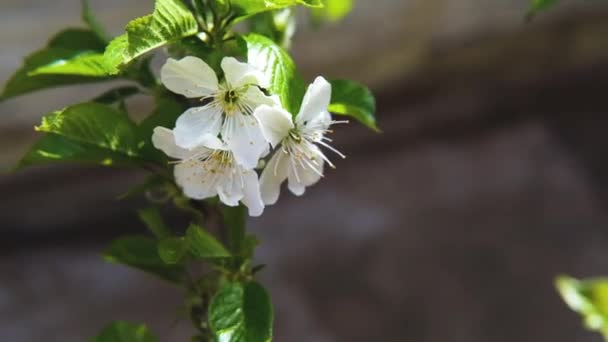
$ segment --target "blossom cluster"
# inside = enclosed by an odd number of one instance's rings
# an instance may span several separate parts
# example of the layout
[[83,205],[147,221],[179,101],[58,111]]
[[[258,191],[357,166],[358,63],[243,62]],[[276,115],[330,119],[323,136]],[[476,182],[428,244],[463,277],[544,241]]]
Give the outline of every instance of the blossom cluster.
[[[330,126],[339,121],[333,121],[328,111],[331,95],[331,85],[322,77],[318,77],[308,86],[299,111],[295,116],[284,109],[278,96],[267,93],[270,82],[262,71],[232,57],[225,57],[220,64],[224,75],[222,81],[207,63],[197,57],[189,56],[178,60],[169,58],[161,69],[161,81],[170,91],[192,99],[199,99],[202,105],[187,109],[177,120],[174,128],[156,127],[152,137],[153,145],[175,160],[174,177],[186,196],[195,199],[204,199],[217,196],[227,206],[236,206],[240,202],[248,207],[250,216],[261,216],[265,206],[273,204],[278,200],[281,184],[287,180],[289,190],[296,195],[302,195],[307,187],[316,183],[323,176],[324,164],[333,165],[318,146],[323,146],[343,157],[341,153],[327,144],[332,141],[326,135]],[[268,157],[268,163],[261,162]],[[257,171],[262,168],[260,176]]]

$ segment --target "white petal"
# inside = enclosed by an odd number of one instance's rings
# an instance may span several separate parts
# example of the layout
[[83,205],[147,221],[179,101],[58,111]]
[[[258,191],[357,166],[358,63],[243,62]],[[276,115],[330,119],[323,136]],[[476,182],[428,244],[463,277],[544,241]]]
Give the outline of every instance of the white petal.
[[202,60],[196,57],[188,56],[178,60],[169,58],[161,69],[161,82],[171,91],[185,96],[190,98],[203,97],[208,96],[218,91],[218,80],[216,74],[210,66]]
[[189,149],[193,148],[199,145],[207,139],[206,135],[217,136],[220,130],[222,122],[222,109],[212,103],[205,106],[199,107],[192,107],[186,111],[177,119],[175,129],[173,130],[176,144],[181,147]]
[[252,216],[260,216],[263,212],[264,208],[264,204],[261,197],[259,181],[257,175],[254,171],[249,170],[244,172],[243,177],[244,186],[243,191],[244,195],[241,201],[244,205],[248,207],[249,215]]
[[226,144],[221,141],[216,135],[208,134],[206,134],[202,136],[200,145],[213,150],[227,150],[227,148]]
[[288,184],[288,188],[294,195],[299,196],[304,194],[306,187],[313,185],[319,181],[323,172],[323,168],[324,162],[321,156],[321,152],[315,145],[315,154],[317,155],[315,159],[318,164],[317,166],[316,164],[317,172],[305,164],[304,166],[295,160],[291,160],[293,164],[289,166]]
[[300,111],[296,117],[296,124],[299,128],[305,126],[312,127],[314,122],[318,123],[320,119],[324,120],[327,116],[327,111],[331,98],[331,86],[324,78],[319,76],[315,80],[308,88],[303,100]]
[[213,197],[217,194],[216,187],[215,185],[205,172],[202,163],[197,160],[190,160],[176,165],[174,171],[176,182],[183,190],[184,193],[187,197],[195,199],[203,199]]
[[224,72],[227,83],[232,88],[237,88],[247,84],[258,85],[264,88],[268,87],[268,82],[263,72],[249,64],[240,62],[232,57],[224,57],[221,62],[221,67]]
[[235,160],[246,169],[253,169],[257,164],[259,159],[267,149],[268,143],[262,133],[260,125],[256,119],[251,115],[245,115],[238,112],[236,112],[226,117],[222,129],[222,138],[228,147],[233,153]]
[[271,106],[277,106],[282,107],[280,100],[277,95],[268,96],[263,93],[259,88],[255,86],[250,86],[252,87],[248,87],[244,94],[241,95],[242,99],[240,100],[247,104],[254,111],[258,106],[263,104]]
[[151,140],[155,148],[162,150],[164,153],[170,157],[178,159],[185,159],[189,155],[189,151],[176,145],[173,131],[164,127],[156,127],[153,132]]
[[280,191],[280,187],[284,180],[287,178],[289,170],[288,169],[289,165],[288,160],[289,156],[280,150],[277,150],[272,157],[262,172],[260,179],[260,186],[263,202],[267,205],[275,204],[278,199]]
[[240,172],[238,173],[233,173],[231,169],[227,169],[225,174],[221,176],[221,180],[217,186],[217,192],[219,196],[221,202],[229,206],[237,206],[239,201],[243,198],[243,186]]
[[262,105],[255,110],[253,115],[259,122],[261,126],[262,132],[267,141],[275,148],[288,134],[290,130],[294,128],[294,127],[290,113],[277,106],[273,107],[266,105]]

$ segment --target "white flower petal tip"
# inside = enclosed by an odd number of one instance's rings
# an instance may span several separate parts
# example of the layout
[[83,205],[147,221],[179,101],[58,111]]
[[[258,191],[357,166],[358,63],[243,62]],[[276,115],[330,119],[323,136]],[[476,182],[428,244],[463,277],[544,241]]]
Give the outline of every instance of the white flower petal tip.
[[219,83],[216,74],[210,66],[202,60],[196,57],[188,56],[178,60],[169,58],[161,68],[161,80],[165,87],[173,92],[183,95],[190,98],[206,97],[218,91]]
[[240,62],[233,57],[224,57],[221,62],[221,67],[225,74],[226,81],[230,87],[236,88],[247,85],[256,85],[266,89],[269,85],[269,81],[263,72],[248,63]]
[[270,144],[274,148],[288,135],[290,130],[294,128],[294,125],[292,121],[291,114],[280,107],[276,106],[261,105],[255,110],[253,115],[260,123],[263,135]]
[[175,136],[175,140],[178,146],[185,148],[193,148],[201,144],[207,135],[217,136],[222,126],[223,115],[221,109],[210,104],[200,107],[191,107],[178,117],[174,131]]
[[151,139],[154,147],[164,152],[168,156],[173,158],[180,159],[187,155],[188,151],[176,145],[173,131],[167,128],[163,127],[156,127],[153,132]]

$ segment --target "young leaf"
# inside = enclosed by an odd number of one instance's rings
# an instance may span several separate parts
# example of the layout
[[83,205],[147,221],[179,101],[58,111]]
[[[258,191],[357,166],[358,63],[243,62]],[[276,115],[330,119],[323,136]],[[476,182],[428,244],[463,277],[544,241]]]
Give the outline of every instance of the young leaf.
[[113,74],[119,73],[121,67],[127,64],[139,56],[156,48],[166,44],[197,33],[198,27],[196,20],[191,12],[184,5],[180,0],[156,0],[154,12],[150,15],[138,18],[130,22],[126,27],[126,32],[122,35],[112,40],[106,49],[104,57],[108,70]]
[[66,162],[91,163],[106,166],[119,166],[134,165],[133,158],[111,150],[69,139],[60,135],[50,133],[41,137],[28,151],[15,167],[15,170],[27,167],[49,163]]
[[222,286],[212,300],[209,309],[209,323],[218,341],[235,342],[267,342],[272,340],[273,310],[269,296],[263,287],[257,283],[250,282],[245,284],[237,283],[227,283]]
[[91,102],[71,106],[59,111],[44,115],[41,125],[35,128],[39,131],[60,135],[74,141],[84,143],[132,157],[137,157],[136,125],[127,117],[125,113],[120,112],[106,105]]
[[117,321],[109,324],[91,341],[96,342],[157,342],[158,340],[148,329],[145,325],[141,325],[123,321]]
[[379,130],[376,124],[375,113],[376,108],[374,96],[369,89],[362,85],[352,81],[340,80],[331,81],[332,89],[332,93],[329,111],[333,113],[350,116],[372,129],[379,132]]
[[41,73],[33,75],[31,73],[40,68],[51,65],[57,66],[62,65],[69,64],[71,59],[102,52],[106,44],[96,36],[92,31],[79,29],[68,29],[59,33],[52,38],[44,49],[38,51],[25,58],[24,64],[9,80],[6,85],[4,90],[0,96],[0,100],[6,99],[42,89],[73,84],[96,82],[107,80],[110,77],[90,77],[90,74],[78,75],[74,73],[60,75]]
[[322,7],[323,5],[321,0],[230,0],[231,9],[237,14],[236,22],[255,14],[263,12],[281,9],[297,5],[302,5],[308,7]]
[[158,253],[157,241],[153,239],[143,236],[130,236],[121,238],[112,242],[110,246],[104,253],[104,257],[107,261],[126,265],[157,276],[170,282],[176,283],[180,283],[183,278],[185,270],[181,265],[168,265],[163,262]]
[[70,75],[94,77],[107,77],[108,73],[104,65],[103,54],[99,53],[90,52],[88,53],[83,53],[67,60],[57,60],[51,63],[44,65],[33,70],[28,73],[28,76],[32,76],[48,74]]
[[171,232],[163,220],[159,210],[157,207],[149,207],[144,209],[138,210],[138,216],[140,219],[153,234],[159,239],[163,239],[171,236]]
[[81,15],[82,19],[88,26],[101,40],[105,41],[109,41],[109,35],[97,20],[93,14],[90,7],[88,0],[82,0],[82,10]]
[[556,279],[556,286],[563,299],[572,310],[582,315],[585,325],[588,329],[602,334],[606,340],[608,337],[608,278],[599,278],[583,280],[579,280],[565,276],[561,276]]
[[187,254],[189,246],[189,242],[183,237],[169,237],[159,241],[158,250],[161,259],[167,264],[179,264]]
[[186,232],[186,236],[190,249],[191,254],[195,257],[203,259],[218,258],[226,258],[231,256],[231,255],[222,244],[202,228],[196,225],[191,225]]
[[328,20],[333,22],[338,21],[342,19],[352,11],[353,5],[354,0],[323,0],[323,8],[313,8],[311,12],[314,20],[318,22],[322,20]]
[[247,59],[250,64],[263,71],[270,83],[269,91],[273,94],[278,95],[284,107],[291,113],[297,113],[299,109],[305,90],[305,86],[303,81],[296,68],[295,64],[287,52],[270,39],[266,37],[256,34],[249,34],[243,37],[247,44]]

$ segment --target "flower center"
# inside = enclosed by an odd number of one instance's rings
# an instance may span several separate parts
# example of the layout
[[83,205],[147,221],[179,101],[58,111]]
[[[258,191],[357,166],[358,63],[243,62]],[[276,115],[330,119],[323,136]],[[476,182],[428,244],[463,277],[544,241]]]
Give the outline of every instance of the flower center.
[[246,89],[246,87],[232,88],[225,87],[216,95],[216,99],[219,103],[223,109],[225,114],[229,115],[241,109],[243,100],[242,96]]
[[302,141],[302,137],[299,132],[295,127],[288,132],[288,137],[295,142],[298,143]]

